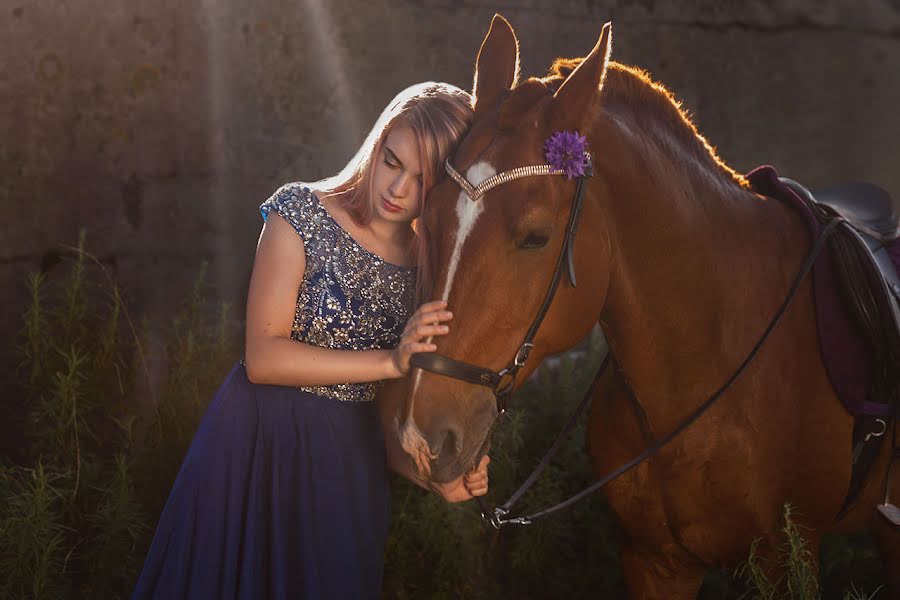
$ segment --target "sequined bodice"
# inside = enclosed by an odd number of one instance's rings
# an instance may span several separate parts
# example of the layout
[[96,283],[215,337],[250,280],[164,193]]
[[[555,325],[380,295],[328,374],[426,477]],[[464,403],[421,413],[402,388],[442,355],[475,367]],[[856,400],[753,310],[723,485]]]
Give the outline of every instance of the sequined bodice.
[[[291,338],[326,348],[360,350],[387,349],[396,347],[413,306],[415,278],[415,269],[391,264],[364,248],[336,223],[313,192],[299,183],[289,183],[279,189],[259,207],[265,220],[273,210],[288,221],[300,235],[305,246],[306,270],[298,293]],[[340,400],[355,401],[373,401],[379,386],[378,382],[302,387],[305,391]]]

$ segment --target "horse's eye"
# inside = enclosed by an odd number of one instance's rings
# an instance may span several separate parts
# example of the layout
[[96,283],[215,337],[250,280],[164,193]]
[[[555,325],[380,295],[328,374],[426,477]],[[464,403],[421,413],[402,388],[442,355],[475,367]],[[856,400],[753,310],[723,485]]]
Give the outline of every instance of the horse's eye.
[[542,233],[533,233],[535,232],[529,234],[520,242],[519,247],[525,249],[531,249],[544,247],[549,242],[549,236]]

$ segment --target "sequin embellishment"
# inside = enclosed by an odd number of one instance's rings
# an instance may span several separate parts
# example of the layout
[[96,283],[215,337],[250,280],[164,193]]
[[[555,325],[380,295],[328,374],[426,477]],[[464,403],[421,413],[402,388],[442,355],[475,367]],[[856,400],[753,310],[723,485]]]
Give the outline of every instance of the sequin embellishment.
[[[326,348],[356,350],[390,349],[396,346],[413,308],[416,269],[392,264],[365,249],[334,221],[314,193],[300,183],[288,183],[277,190],[260,208],[264,220],[273,210],[286,219],[300,235],[305,247],[306,271],[299,290],[291,335],[293,339]],[[300,387],[304,391],[344,401],[372,401],[380,386],[379,382]]]

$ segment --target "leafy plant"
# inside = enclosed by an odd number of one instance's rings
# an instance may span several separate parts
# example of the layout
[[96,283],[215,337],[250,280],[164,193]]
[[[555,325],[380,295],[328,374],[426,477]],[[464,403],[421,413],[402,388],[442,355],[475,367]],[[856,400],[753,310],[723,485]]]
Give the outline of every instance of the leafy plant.
[[[747,597],[762,600],[778,599],[801,600],[817,600],[823,597],[823,592],[820,588],[818,572],[815,559],[803,534],[802,528],[797,522],[796,513],[790,503],[786,503],[783,509],[783,525],[780,531],[783,539],[775,551],[773,560],[777,562],[775,571],[783,573],[774,583],[767,574],[769,563],[759,557],[760,538],[753,541],[748,558],[736,571],[737,577],[744,579],[748,586]],[[850,582],[850,588],[839,597],[845,600],[870,600],[876,598],[879,586],[867,592],[864,588],[859,590]],[[831,569],[830,565],[826,561],[824,569]]]
[[[58,283],[43,274],[32,274],[27,280],[30,302],[25,312],[18,344],[20,387],[29,465],[0,464],[0,598],[124,597],[130,592],[151,537],[154,523],[207,401],[233,359],[234,340],[226,306],[209,311],[204,267],[162,344],[152,345],[148,322],[139,334],[127,310],[125,297],[105,267],[85,249],[85,235],[82,231],[77,246],[67,247],[66,269]],[[169,366],[158,383],[150,378],[147,353],[156,352]],[[147,390],[154,404],[149,412],[141,407],[134,396]]]

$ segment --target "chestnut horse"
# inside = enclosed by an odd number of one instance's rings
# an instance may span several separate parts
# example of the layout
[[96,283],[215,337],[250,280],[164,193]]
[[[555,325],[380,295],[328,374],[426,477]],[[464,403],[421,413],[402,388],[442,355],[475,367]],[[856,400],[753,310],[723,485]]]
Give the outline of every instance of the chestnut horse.
[[[520,385],[545,356],[571,348],[600,322],[615,362],[593,394],[587,444],[597,474],[607,474],[676,427],[732,374],[774,315],[812,245],[802,218],[783,204],[751,192],[745,179],[723,163],[666,90],[641,71],[609,61],[612,28],[605,26],[596,46],[584,60],[563,62],[548,77],[518,82],[518,42],[508,22],[496,15],[477,57],[474,93],[476,121],[449,163],[474,186],[496,174],[527,165],[544,164],[543,142],[556,131],[579,131],[587,137],[595,174],[588,180],[574,254],[577,287],[562,280],[536,337],[532,356],[517,378]],[[784,502],[793,503],[816,556],[821,535],[830,529],[844,498],[852,467],[849,446],[853,421],[834,394],[819,356],[811,284],[808,276],[776,328],[750,365],[710,410],[661,451],[602,490],[625,532],[621,557],[627,586],[633,598],[694,598],[709,567],[735,565],[745,558],[755,537],[771,544],[777,539]],[[454,315],[449,334],[435,340],[439,354],[498,371],[513,358],[542,303],[562,247],[576,185],[564,177],[526,177],[501,184],[474,201],[449,177],[431,190],[422,219],[433,237],[435,296],[446,299]],[[399,418],[400,441],[424,477],[443,482],[458,477],[484,453],[498,411],[490,388],[414,368]],[[885,444],[864,490],[839,525],[844,531],[872,527],[884,558],[891,599],[900,596],[900,535],[875,513],[891,444]],[[900,497],[900,478],[894,478],[893,497]]]

